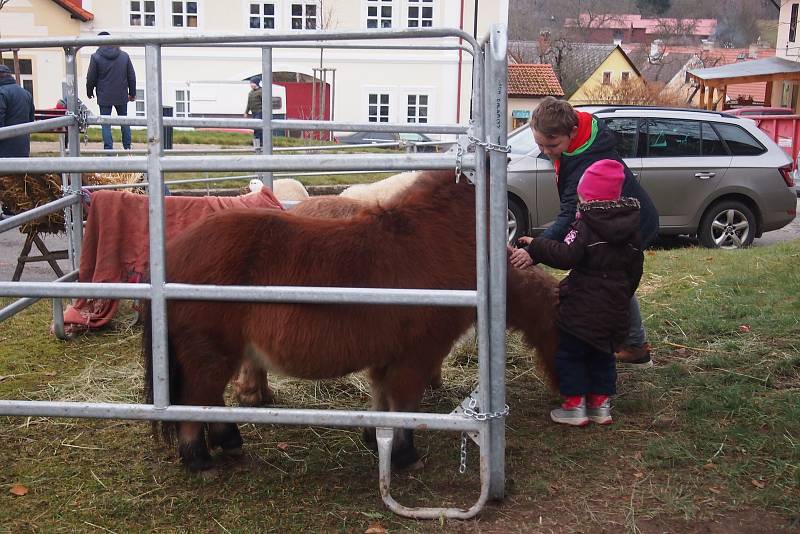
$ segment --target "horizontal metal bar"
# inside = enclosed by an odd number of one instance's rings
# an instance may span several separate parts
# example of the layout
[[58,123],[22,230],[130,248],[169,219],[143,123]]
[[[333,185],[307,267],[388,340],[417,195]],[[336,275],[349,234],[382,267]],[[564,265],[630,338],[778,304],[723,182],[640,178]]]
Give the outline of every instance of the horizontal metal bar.
[[39,173],[56,172],[61,173],[68,172],[144,172],[148,169],[146,157],[36,157],[34,158],[0,158],[0,173]]
[[[477,305],[476,290],[446,290],[379,288],[316,287],[300,286],[235,286],[199,285],[169,283],[165,287],[165,298],[179,300],[213,300],[255,302],[259,301],[278,302],[353,304],[379,304],[471,307]],[[117,298],[149,298],[150,284],[102,283],[70,283],[56,284],[40,282],[0,282],[0,296],[68,297]]]
[[9,138],[21,135],[45,131],[67,126],[74,124],[76,120],[72,115],[47,119],[10,126],[0,127],[0,140]]
[[[2,220],[0,220],[0,233],[4,232],[39,218],[64,209],[76,203],[80,202],[80,196],[76,194],[67,196],[61,198]],[[28,160],[26,158],[15,158],[20,159]]]
[[[161,159],[162,169],[166,172],[211,171],[269,171],[282,172],[370,170],[377,173],[386,170],[416,170],[423,169],[434,170],[455,169],[457,160],[455,154],[406,154],[361,154],[356,158],[347,154],[324,154],[316,155],[312,158],[306,158],[301,155],[245,156],[169,157]],[[463,156],[462,169],[473,169],[475,164],[474,154]],[[2,169],[2,160],[0,160],[0,169]]]
[[[172,45],[212,44],[227,43],[258,43],[263,46],[266,44],[264,34],[220,33],[204,33],[196,35],[153,35],[149,34],[130,36],[53,37],[49,38],[3,39],[3,48],[55,48],[116,45],[127,46],[143,46],[147,44]],[[275,44],[289,42],[311,42],[322,43],[330,41],[347,41],[409,39],[425,39],[441,37],[453,37],[462,39],[476,51],[479,47],[477,41],[468,33],[461,30],[442,28],[422,28],[424,29],[402,30],[384,29],[353,32],[308,31],[287,34],[268,35],[269,43]]]
[[[41,300],[41,298],[32,298],[26,297],[18,300],[0,310],[0,322],[1,322]],[[64,282],[76,280],[78,276],[78,270],[75,270],[55,280],[55,282]]]
[[209,47],[232,48],[264,48],[262,47],[285,49],[318,49],[323,48],[327,50],[346,50],[350,49],[359,50],[418,50],[439,51],[462,50],[472,55],[474,52],[472,48],[464,45],[404,45],[382,44],[378,45],[370,44],[337,43],[335,44],[327,43],[322,41],[306,43],[279,43],[268,41],[263,42],[245,43],[221,43],[209,44],[205,43],[192,45],[178,45],[182,46]]
[[379,426],[401,428],[454,431],[479,431],[485,423],[460,415],[427,413],[338,410],[225,407],[169,406],[163,409],[157,409],[151,404],[102,403],[0,400],[0,415],[11,416],[75,417],[80,418],[152,420],[177,421],[228,422],[234,421],[242,423],[298,425],[318,425],[342,427],[358,426],[373,427]]
[[[215,171],[280,171],[284,172],[370,170],[377,172],[385,170],[416,170],[423,169],[434,170],[455,169],[457,160],[456,154],[429,154],[406,153],[402,154],[361,154],[356,158],[347,154],[323,154],[308,158],[301,155],[182,156],[171,156],[159,158],[163,172]],[[43,172],[147,172],[147,158],[142,156],[126,157],[85,157],[0,158],[0,173]],[[465,170],[473,169],[475,164],[474,153],[463,156],[461,168]]]
[[[273,130],[287,130],[356,131],[449,134],[466,134],[468,127],[459,125],[438,124],[378,123],[353,123],[313,120],[276,119],[272,121]],[[163,126],[180,127],[207,128],[263,129],[263,123],[261,119],[226,117],[222,118],[212,117],[163,117]],[[143,117],[114,116],[102,115],[92,115],[87,118],[87,124],[94,125],[108,125],[147,126],[147,119]]]

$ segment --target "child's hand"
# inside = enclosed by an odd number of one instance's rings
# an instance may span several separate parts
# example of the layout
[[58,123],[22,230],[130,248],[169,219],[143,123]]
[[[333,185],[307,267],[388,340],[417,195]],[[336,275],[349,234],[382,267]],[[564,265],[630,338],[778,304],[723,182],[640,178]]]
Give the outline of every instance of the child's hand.
[[518,248],[513,251],[509,257],[509,260],[512,265],[517,268],[525,268],[533,264],[533,260],[526,250],[522,248]]
[[517,247],[527,247],[533,240],[533,238],[529,236],[522,236],[517,239]]

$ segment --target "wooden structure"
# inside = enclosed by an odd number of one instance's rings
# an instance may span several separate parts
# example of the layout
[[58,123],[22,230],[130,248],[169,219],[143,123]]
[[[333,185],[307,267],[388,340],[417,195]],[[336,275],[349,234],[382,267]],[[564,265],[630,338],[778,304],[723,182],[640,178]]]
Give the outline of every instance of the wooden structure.
[[699,85],[700,107],[709,110],[723,110],[727,93],[727,86],[734,84],[761,82],[767,83],[764,106],[768,107],[772,105],[771,101],[774,83],[788,81],[800,85],[800,63],[775,56],[762,59],[720,66],[689,71],[688,76]]

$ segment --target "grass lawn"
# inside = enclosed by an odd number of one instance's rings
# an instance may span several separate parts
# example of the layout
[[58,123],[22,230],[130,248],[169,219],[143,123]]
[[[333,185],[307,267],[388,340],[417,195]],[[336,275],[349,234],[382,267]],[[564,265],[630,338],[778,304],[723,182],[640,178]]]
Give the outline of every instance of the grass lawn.
[[[612,427],[565,428],[549,423],[548,412],[558,400],[544,385],[519,339],[509,336],[506,499],[489,505],[477,519],[466,521],[415,521],[398,518],[385,508],[379,497],[376,456],[361,443],[357,429],[242,425],[246,451],[242,460],[220,459],[222,467],[208,478],[189,474],[180,467],[173,451],[151,440],[149,422],[2,417],[0,423],[0,532],[364,532],[375,522],[388,532],[504,533],[509,532],[700,532],[727,533],[796,532],[800,528],[800,261],[800,241],[738,251],[695,249],[648,251],[640,296],[656,364],[653,370],[620,372]],[[50,310],[43,302],[0,324],[0,398],[135,402],[141,391],[140,333],[127,303],[109,329],[64,343],[47,334]],[[426,463],[420,471],[394,474],[393,494],[403,504],[415,506],[472,506],[479,492],[477,449],[470,444],[467,473],[458,474],[459,435],[442,432],[419,432],[418,445]],[[307,382],[284,379],[273,380],[280,405],[309,408],[360,408],[368,405],[369,392],[362,377],[354,376],[335,381]],[[426,393],[424,410],[448,413],[470,390],[477,371],[474,340],[467,340],[445,361],[443,389]]]
[[[228,148],[239,146],[252,147],[252,135],[247,133],[215,131],[174,130],[173,136],[174,146],[199,144],[210,145],[217,145]],[[327,185],[336,185],[374,182],[390,176],[395,173],[377,173],[366,173],[313,175],[279,175],[274,178],[296,178],[306,186]],[[195,190],[214,189],[238,189],[247,186],[249,178],[244,179],[229,179],[207,182],[199,182],[176,184],[173,189]],[[231,178],[244,173],[226,172],[196,172],[166,173],[165,180],[175,180],[203,179],[219,177]],[[330,145],[332,142],[284,137],[273,137],[273,148],[283,148]],[[368,152],[374,153],[403,152],[399,149],[387,149],[371,148],[349,149],[346,144],[336,149],[320,152],[327,154],[339,153]],[[139,144],[139,148],[146,143],[146,130],[132,130],[133,145]],[[31,139],[35,141],[56,142],[57,134],[32,134]],[[102,142],[100,128],[90,128],[87,133],[89,142]],[[121,134],[119,128],[112,128],[112,136],[118,145],[121,141]],[[294,151],[283,151],[279,154],[296,154],[301,153]],[[38,155],[54,156],[56,153],[39,153]]]

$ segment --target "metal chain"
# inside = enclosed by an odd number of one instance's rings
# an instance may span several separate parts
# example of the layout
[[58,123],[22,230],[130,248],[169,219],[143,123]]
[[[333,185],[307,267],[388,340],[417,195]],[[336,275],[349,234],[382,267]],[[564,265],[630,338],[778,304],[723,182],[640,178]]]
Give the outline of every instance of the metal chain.
[[473,144],[484,147],[484,149],[492,151],[497,151],[503,153],[509,153],[511,149],[510,144],[502,145],[496,144],[486,141],[482,141],[472,135],[472,132],[474,132],[474,121],[470,119],[467,137],[471,144]]
[[75,116],[79,131],[84,134],[84,143],[88,143],[88,124],[89,110],[80,99],[77,99],[77,109],[75,113],[68,111],[64,112],[66,116]]
[[465,430],[461,435],[460,459],[459,470],[459,474],[464,474],[466,470],[466,460],[467,454],[466,450],[467,446],[467,433]]
[[464,154],[464,150],[461,144],[457,142],[456,164],[455,171],[455,180],[458,184],[461,176],[462,160]]
[[[481,412],[474,410],[477,406],[477,400],[473,397],[471,397],[467,406],[464,410],[464,417],[470,417],[479,421],[485,421],[497,418],[506,417],[509,413],[510,409],[507,403],[501,411],[489,412]],[[460,456],[459,473],[464,474],[466,470],[466,459],[467,437],[467,432],[462,432],[461,439]]]

